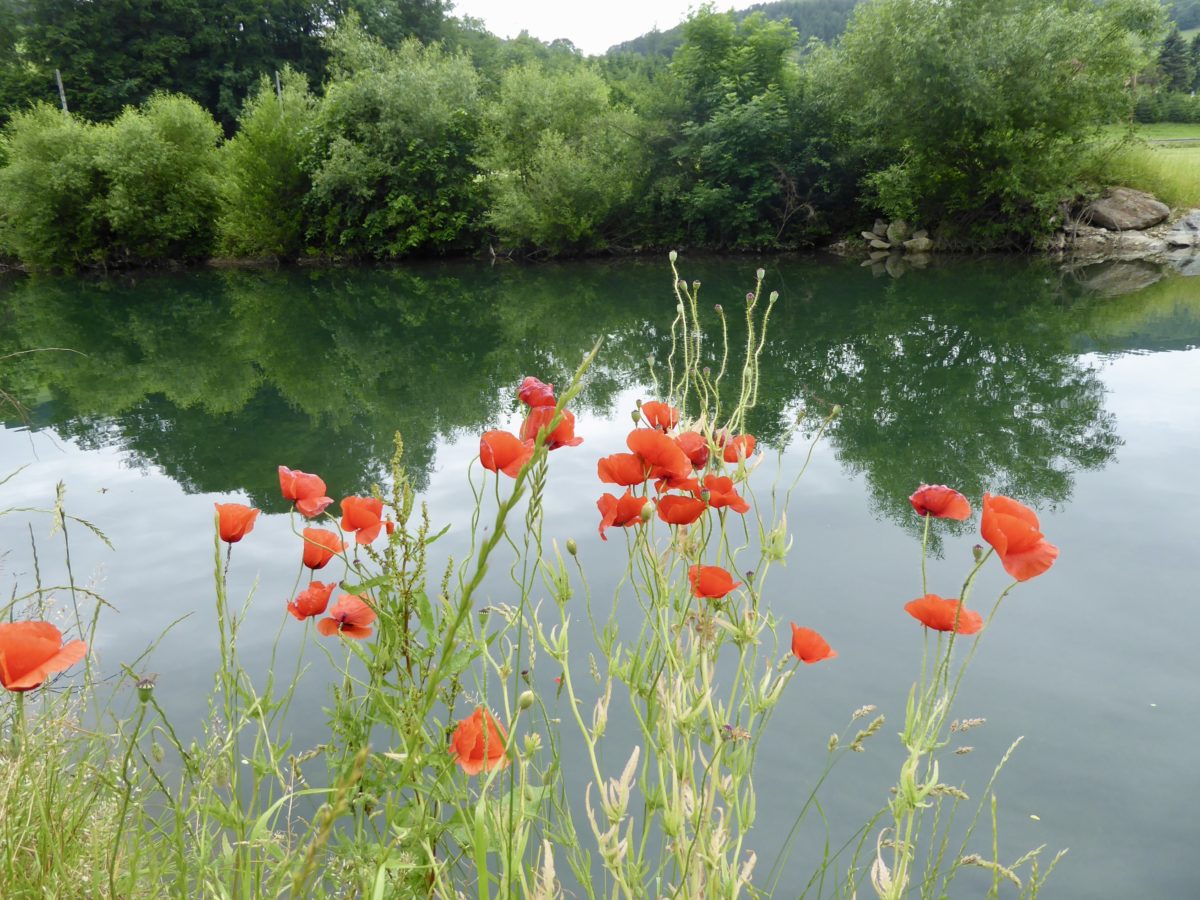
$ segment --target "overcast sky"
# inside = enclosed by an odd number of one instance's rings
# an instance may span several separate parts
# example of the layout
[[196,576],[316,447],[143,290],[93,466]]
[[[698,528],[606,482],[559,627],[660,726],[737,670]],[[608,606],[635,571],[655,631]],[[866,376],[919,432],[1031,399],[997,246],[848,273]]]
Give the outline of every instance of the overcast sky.
[[[523,29],[546,42],[565,37],[587,54],[601,54],[614,44],[634,38],[656,27],[667,30],[685,19],[690,8],[700,5],[700,0],[454,0],[453,14],[482,19],[490,31],[502,37],[516,37]],[[731,2],[717,2],[718,9],[732,8]],[[754,0],[746,0],[742,5],[750,5]]]

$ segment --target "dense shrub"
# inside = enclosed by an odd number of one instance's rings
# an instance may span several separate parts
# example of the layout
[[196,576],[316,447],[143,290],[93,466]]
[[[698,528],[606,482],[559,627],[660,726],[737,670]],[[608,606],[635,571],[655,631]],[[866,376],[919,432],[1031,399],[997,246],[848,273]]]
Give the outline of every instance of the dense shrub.
[[510,69],[503,77],[498,101],[489,113],[482,160],[488,171],[492,190],[487,219],[505,242],[523,246],[531,245],[553,251],[598,249],[607,245],[624,225],[639,177],[640,164],[635,117],[629,111],[613,108],[604,79],[586,68],[554,73],[533,64]]
[[308,165],[313,184],[308,199],[311,243],[330,254],[355,257],[392,258],[414,253],[437,253],[469,246],[482,213],[482,192],[473,158],[479,129],[478,75],[467,58],[407,40],[395,50],[386,50],[351,25],[342,27],[333,39],[334,75],[319,106],[316,121],[316,149]]
[[103,260],[110,236],[102,205],[107,183],[99,161],[100,136],[96,128],[43,103],[14,116],[5,131],[3,156],[6,164],[0,171],[0,247],[31,266],[70,268]]
[[264,76],[257,92],[247,103],[240,118],[238,133],[220,149],[221,214],[218,224],[221,251],[236,255],[272,255],[292,258],[303,250],[305,233],[304,201],[311,184],[303,163],[311,151],[312,135],[310,124],[316,104],[303,75],[285,69],[278,97],[273,83]]
[[863,184],[869,199],[888,215],[959,227],[973,236],[1002,241],[1039,232],[1078,171],[1078,152],[1100,124],[1128,112],[1127,80],[1151,60],[1161,25],[1162,8],[1149,0],[1124,0],[1099,6],[1079,0],[997,0],[985,3],[943,3],[936,0],[879,0],[859,7],[837,49],[820,60],[829,92],[836,98],[848,141],[857,144],[871,171]]
[[141,109],[128,108],[109,126],[96,126],[102,135],[98,160],[108,186],[103,211],[112,231],[106,257],[117,264],[206,257],[212,249],[218,198],[216,147],[221,131],[210,115],[194,101],[178,95],[156,95]]

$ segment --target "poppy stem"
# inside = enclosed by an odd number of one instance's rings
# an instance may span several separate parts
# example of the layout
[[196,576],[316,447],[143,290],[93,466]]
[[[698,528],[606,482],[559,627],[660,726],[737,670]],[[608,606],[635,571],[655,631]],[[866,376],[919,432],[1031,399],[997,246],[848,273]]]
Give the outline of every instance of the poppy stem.
[[15,695],[15,711],[12,729],[11,742],[12,740],[12,754],[15,759],[20,755],[24,734],[24,692],[17,692]]

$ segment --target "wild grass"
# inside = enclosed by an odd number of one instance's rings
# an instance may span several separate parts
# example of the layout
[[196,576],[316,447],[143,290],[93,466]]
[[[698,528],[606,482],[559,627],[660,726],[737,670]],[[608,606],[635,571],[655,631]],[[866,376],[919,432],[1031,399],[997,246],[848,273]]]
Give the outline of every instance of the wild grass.
[[[1112,140],[1094,147],[1084,165],[1082,178],[1098,185],[1120,185],[1152,193],[1173,208],[1188,209],[1200,206],[1200,145],[1153,145],[1140,140]],[[1162,133],[1181,133],[1186,128],[1200,136],[1200,126],[1172,126],[1163,128]]]
[[[1013,582],[994,602],[986,620],[965,608],[977,573],[994,558],[981,550],[961,587],[954,617],[924,629],[896,610],[917,668],[896,746],[887,744],[884,715],[863,706],[828,741],[826,762],[775,857],[759,861],[754,826],[760,805],[776,800],[755,792],[755,755],[797,670],[835,655],[819,635],[778,619],[769,600],[791,545],[785,510],[837,408],[797,418],[815,432],[799,470],[766,486],[751,475],[767,461],[741,432],[759,391],[759,366],[776,295],[763,295],[761,271],[744,309],[745,347],[732,348],[724,309],[701,313],[698,284],[680,280],[672,254],[675,308],[670,355],[651,367],[651,381],[670,405],[640,405],[629,443],[636,472],[608,524],[608,536],[627,545],[626,567],[612,598],[593,597],[577,547],[545,542],[541,522],[552,477],[549,453],[573,453],[570,405],[600,348],[585,357],[570,383],[514,436],[481,440],[481,467],[468,472],[475,499],[467,557],[431,572],[428,551],[439,535],[405,475],[398,437],[390,485],[363,503],[379,511],[363,525],[324,514],[314,520],[349,541],[334,562],[339,590],[366,599],[373,622],[294,620],[281,608],[282,627],[300,628],[325,651],[329,665],[307,673],[274,657],[266,679],[250,677],[238,650],[247,613],[258,598],[232,599],[227,574],[239,563],[238,538],[214,534],[214,605],[222,661],[213,678],[208,721],[183,739],[156,699],[142,659],[102,683],[90,659],[77,675],[0,702],[0,874],[6,897],[453,897],[726,898],[798,893],[782,874],[806,816],[819,816],[826,833],[805,896],[947,896],[960,870],[976,867],[992,873],[991,897],[1007,884],[1034,898],[1052,867],[1035,851],[1004,861],[996,825],[995,775],[978,791],[939,780],[939,759],[962,724],[952,709],[967,668]],[[832,768],[867,750],[894,754],[899,776],[871,819],[833,839],[818,795]],[[10,619],[52,616],[51,597],[71,596],[66,629],[94,641],[103,603],[70,579],[66,588],[37,585],[5,608]],[[316,748],[292,748],[289,713],[297,685],[308,676],[329,684],[328,735]],[[64,538],[78,530],[60,492],[52,510],[6,512],[54,515]],[[511,603],[481,602],[489,574],[506,580]],[[1054,561],[1043,539],[1021,558]],[[584,773],[584,791],[567,788],[566,768]],[[615,614],[621,606],[642,611],[631,628]],[[921,563],[934,527],[936,511],[926,514]],[[1002,554],[1000,562],[1020,579],[1032,574]],[[671,520],[669,496],[693,518]],[[993,828],[981,845],[974,832],[981,819]],[[707,567],[719,587],[702,587],[700,567]],[[307,522],[292,514],[298,545]],[[508,466],[497,457],[505,446],[516,454]],[[557,692],[538,691],[552,673]]]

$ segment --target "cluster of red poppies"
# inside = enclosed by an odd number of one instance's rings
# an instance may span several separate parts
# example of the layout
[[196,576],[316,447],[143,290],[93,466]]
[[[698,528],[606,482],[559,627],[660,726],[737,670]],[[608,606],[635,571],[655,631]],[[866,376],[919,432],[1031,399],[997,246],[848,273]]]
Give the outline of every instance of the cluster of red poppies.
[[[323,528],[305,527],[301,533],[304,541],[302,564],[315,573],[348,547],[342,536],[353,534],[356,544],[370,544],[384,531],[391,535],[395,523],[384,519],[382,500],[372,497],[347,496],[340,502],[342,534]],[[317,623],[318,633],[360,639],[370,638],[376,615],[367,596],[342,593],[330,608],[329,601],[336,584],[313,581],[295,599],[288,602],[286,610],[299,620],[318,617],[328,612],[328,616]],[[308,520],[323,514],[334,501],[326,493],[326,483],[319,476],[280,466],[279,475],[282,497],[293,502],[295,510]],[[252,530],[259,511],[244,504],[215,504],[218,517],[218,529],[221,539],[231,544],[239,541]]]
[[[984,493],[982,506],[981,535],[996,552],[1005,570],[1017,581],[1026,581],[1047,571],[1058,556],[1058,548],[1045,540],[1035,513],[1024,505],[1007,497]],[[929,629],[970,635],[979,632],[984,624],[980,613],[966,609],[958,599],[949,599],[931,593],[907,603],[905,610]],[[961,521],[970,517],[972,511],[968,500],[959,492],[944,485],[923,485],[908,499],[919,516],[931,518],[944,518]]]

